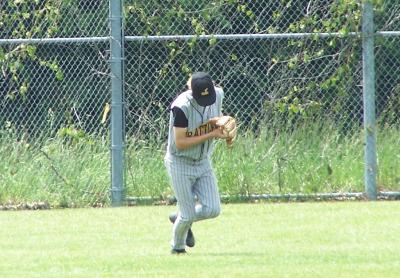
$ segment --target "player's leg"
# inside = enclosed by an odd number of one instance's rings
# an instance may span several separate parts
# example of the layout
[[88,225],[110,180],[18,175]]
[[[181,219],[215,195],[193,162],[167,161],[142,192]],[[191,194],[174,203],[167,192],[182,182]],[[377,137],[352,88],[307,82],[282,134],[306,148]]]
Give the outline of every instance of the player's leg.
[[[190,247],[194,247],[195,245],[195,240],[194,235],[190,227],[187,233],[186,242],[186,246]],[[171,213],[169,216],[169,218],[170,222],[174,224],[177,218],[179,210],[178,211],[178,212]]]
[[220,213],[221,208],[220,203],[220,196],[218,190],[217,181],[214,173],[211,167],[210,161],[204,165],[204,173],[201,177],[197,179],[194,185],[193,190],[198,198],[199,204],[197,204],[195,208],[196,214],[196,221],[211,218],[217,217]]
[[194,181],[195,181],[194,177],[190,175],[190,166],[178,161],[166,161],[165,163],[169,174],[171,178],[173,189],[178,202],[179,212],[176,220],[173,227],[173,237],[171,243],[172,249],[184,249],[186,245],[186,239],[188,231],[191,225],[196,218],[195,205],[195,200],[192,189]]

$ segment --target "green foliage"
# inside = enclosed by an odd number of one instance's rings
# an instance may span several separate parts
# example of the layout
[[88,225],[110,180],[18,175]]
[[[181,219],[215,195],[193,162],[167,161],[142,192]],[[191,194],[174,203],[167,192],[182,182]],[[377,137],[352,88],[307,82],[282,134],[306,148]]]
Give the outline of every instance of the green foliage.
[[[125,1],[125,35],[160,35],[191,34],[199,36],[203,35],[227,33],[235,33],[234,27],[243,24],[243,21],[250,22],[254,20],[255,16],[248,4],[235,0],[216,0],[212,1],[179,1],[173,5],[166,7],[166,3],[158,1]],[[167,60],[159,71],[161,78],[166,78],[167,74],[171,74],[171,69],[176,63],[182,65],[181,72],[186,76],[195,70],[190,64],[189,58],[194,52],[199,43],[199,39],[195,38],[190,40],[185,44],[174,42],[168,43],[167,46],[169,53]],[[218,42],[216,38],[210,38],[208,48],[212,48],[216,46]],[[255,29],[251,27],[244,32],[251,32]]]
[[34,0],[6,0],[1,4],[0,15],[2,19],[0,23],[1,37],[18,38],[27,38],[40,37],[44,38],[52,36],[59,28],[58,23],[60,16],[59,6],[63,0],[48,0],[44,1]]
[[[190,73],[197,70],[211,70],[217,82],[229,91],[236,91],[239,86],[241,99],[235,101],[247,106],[240,109],[237,104],[228,100],[227,107],[243,120],[250,123],[255,114],[277,115],[281,117],[302,118],[329,114],[331,118],[342,122],[350,118],[361,118],[354,110],[359,93],[358,89],[360,66],[360,40],[348,34],[360,30],[362,0],[321,1],[277,1],[269,0],[247,1],[232,0],[194,1],[138,1],[126,0],[124,4],[124,35],[180,35],[191,34],[196,36],[188,41],[170,41],[163,43],[130,43],[126,53],[128,65],[133,68],[126,72],[127,94],[137,95],[135,104],[129,103],[129,107],[137,106],[148,107],[151,101],[167,107],[166,93],[170,97],[178,91]],[[47,0],[43,1],[26,0],[14,1],[8,0],[2,2],[0,11],[2,19],[0,37],[11,38],[43,38],[57,36],[67,37],[105,34],[108,30],[104,28],[108,6],[106,1]],[[42,75],[53,76],[52,84],[62,84],[63,88],[76,89],[64,79],[79,66],[74,60],[62,66],[62,57],[43,51],[38,54],[38,46],[21,44],[0,46],[0,64],[3,80],[1,97],[11,101],[28,101],[32,90],[44,95],[43,89],[33,88],[37,72],[42,71]],[[270,42],[225,42],[212,37],[205,42],[197,36],[219,34],[284,33],[325,33],[336,32],[341,34],[341,38],[333,37],[322,39],[312,35],[310,39],[293,39]],[[396,8],[395,2],[378,0],[374,2],[378,21],[389,11]],[[161,109],[152,108],[145,117],[159,118],[162,113]],[[385,19],[384,27],[396,26],[397,20]],[[138,75],[141,80],[141,93],[135,91]],[[79,50],[89,57],[91,49]],[[151,91],[151,97],[141,95],[143,91]],[[265,107],[265,111],[259,111],[257,107]]]
[[[90,45],[86,44],[55,44],[39,43],[33,44],[17,43],[1,44],[0,49],[0,99],[2,104],[0,110],[0,124],[3,125],[5,121],[9,121],[21,128],[25,129],[33,136],[45,133],[49,136],[53,136],[61,126],[73,124],[86,131],[94,132],[99,130],[98,126],[93,123],[97,119],[91,114],[99,115],[103,103],[94,107],[88,106],[85,98],[92,98],[94,94],[97,100],[108,94],[108,90],[102,90],[101,86],[108,81],[104,74],[105,83],[98,79],[101,73],[107,71],[106,59],[102,52],[105,44]],[[60,37],[71,37],[108,35],[107,15],[108,11],[108,2],[99,0],[84,1],[72,0],[24,0],[14,1],[9,0],[0,2],[0,37],[7,39],[36,39]],[[87,83],[94,84],[89,88],[81,88]],[[97,74],[85,74],[95,68]],[[104,61],[105,66],[100,65]],[[50,126],[45,125],[50,122]]]
[[[295,115],[302,117],[309,117],[317,112],[330,113],[334,116],[339,113],[344,114],[348,107],[353,107],[348,103],[355,95],[348,89],[355,86],[352,82],[352,73],[356,70],[360,56],[355,54],[359,48],[360,41],[356,39],[346,39],[346,44],[343,43],[344,39],[350,32],[360,31],[361,21],[361,2],[354,0],[336,1],[326,6],[320,6],[316,3],[312,3],[306,8],[310,12],[298,20],[289,24],[286,32],[297,33],[309,32],[314,33],[326,33],[337,32],[341,34],[341,38],[334,37],[326,39],[321,39],[316,36],[312,37],[312,43],[302,40],[289,40],[288,47],[293,48],[293,54],[283,52],[272,58],[273,64],[287,63],[288,75],[298,76],[304,74],[304,68],[311,68],[303,78],[302,83],[295,79],[287,85],[286,94],[282,95],[271,104],[264,104],[271,109],[274,109],[291,117]],[[341,106],[332,108],[333,98]],[[332,63],[337,64],[333,70],[329,68]],[[328,70],[327,75],[321,75],[320,73]],[[276,16],[281,13],[275,12]]]
[[[59,29],[58,23],[61,17],[59,7],[61,0],[49,0],[45,1],[31,0],[19,0],[17,1],[7,0],[1,4],[0,15],[0,37],[5,38],[27,39],[32,38],[45,38],[53,36]],[[11,45],[0,46],[0,60],[1,76],[4,81],[4,90],[0,93],[0,97],[12,100],[21,99],[26,99],[26,95],[30,93],[31,76],[29,74],[30,69],[28,65],[32,63],[40,67],[48,68],[54,73],[57,80],[63,80],[63,71],[59,67],[56,60],[49,60],[39,57],[36,52],[38,46],[23,44],[9,44]]]
[[[349,36],[349,32],[359,32],[361,28],[361,13],[362,3],[358,0],[296,2],[292,1],[247,1],[225,0],[203,1],[178,1],[171,4],[155,1],[126,1],[125,26],[125,35],[178,35],[191,34],[195,35],[267,33],[333,33],[339,33],[340,37],[321,38],[312,35],[310,39],[292,39],[276,42],[276,47],[271,49],[269,44],[244,42],[240,45],[212,38],[206,44],[197,37],[193,38],[186,42],[178,41],[170,41],[160,46],[160,51],[152,44],[148,54],[141,54],[142,45],[130,53],[139,53],[129,59],[136,60],[151,59],[153,64],[159,65],[152,80],[163,80],[172,83],[175,91],[179,90],[178,80],[182,80],[181,85],[190,73],[197,70],[209,70],[228,93],[240,87],[242,99],[235,99],[243,105],[238,109],[237,104],[228,102],[226,106],[245,122],[250,122],[252,115],[256,113],[258,118],[261,113],[254,108],[255,103],[247,104],[246,98],[264,101],[265,114],[293,118],[310,118],[329,114],[331,118],[342,123],[351,118],[360,118],[359,111],[354,111],[357,101],[361,54],[360,49],[361,40],[357,37]],[[384,9],[380,1],[375,4],[375,10]],[[265,99],[265,92],[274,97]],[[133,70],[132,79],[138,75]],[[130,72],[126,80],[130,83]],[[277,87],[271,93],[270,87]],[[283,80],[281,87],[276,85]]]

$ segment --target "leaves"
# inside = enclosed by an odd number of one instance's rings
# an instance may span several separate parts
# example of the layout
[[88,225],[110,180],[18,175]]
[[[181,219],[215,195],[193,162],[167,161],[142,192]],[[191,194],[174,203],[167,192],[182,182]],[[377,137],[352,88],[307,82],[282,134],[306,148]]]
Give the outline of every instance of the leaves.
[[[11,38],[29,38],[38,37],[43,38],[51,36],[57,32],[60,19],[60,13],[58,5],[59,0],[33,1],[19,0],[7,1],[3,3],[0,11],[1,23],[1,31],[2,37]],[[58,61],[49,62],[42,58],[37,56],[37,45],[20,44],[18,45],[12,45],[5,47],[0,47],[0,62],[1,70],[0,74],[3,78],[10,77],[8,84],[8,90],[7,95],[9,99],[13,100],[19,97],[26,99],[29,89],[29,79],[24,73],[25,64],[32,61],[39,62],[39,65],[50,68],[54,72],[56,80],[62,80],[64,76],[62,70],[58,65]]]

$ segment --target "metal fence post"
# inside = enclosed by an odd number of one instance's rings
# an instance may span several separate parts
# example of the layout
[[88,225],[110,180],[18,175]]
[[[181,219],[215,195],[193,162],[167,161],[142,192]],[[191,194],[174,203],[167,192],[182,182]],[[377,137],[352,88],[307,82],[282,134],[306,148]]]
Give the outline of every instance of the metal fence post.
[[112,206],[121,206],[123,202],[124,158],[123,124],[123,42],[122,13],[122,0],[109,0],[110,10],[110,29],[111,34],[110,39],[110,46],[111,90],[111,172],[111,196]]
[[363,89],[364,111],[365,150],[365,188],[366,194],[369,200],[376,200],[377,198],[376,178],[377,174],[376,134],[375,89],[375,82],[374,31],[373,6],[372,0],[364,0],[363,3],[362,26],[362,47],[363,51],[362,55],[363,59]]

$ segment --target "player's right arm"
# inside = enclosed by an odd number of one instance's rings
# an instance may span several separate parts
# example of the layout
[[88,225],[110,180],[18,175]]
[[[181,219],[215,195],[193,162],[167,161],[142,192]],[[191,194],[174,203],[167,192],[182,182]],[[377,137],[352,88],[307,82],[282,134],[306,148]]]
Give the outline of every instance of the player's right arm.
[[210,139],[217,138],[225,139],[226,137],[223,133],[221,129],[215,129],[208,133],[197,136],[193,136],[191,137],[187,136],[187,128],[178,127],[174,127],[173,129],[174,133],[175,143],[177,149],[179,150],[183,150],[202,143]]

